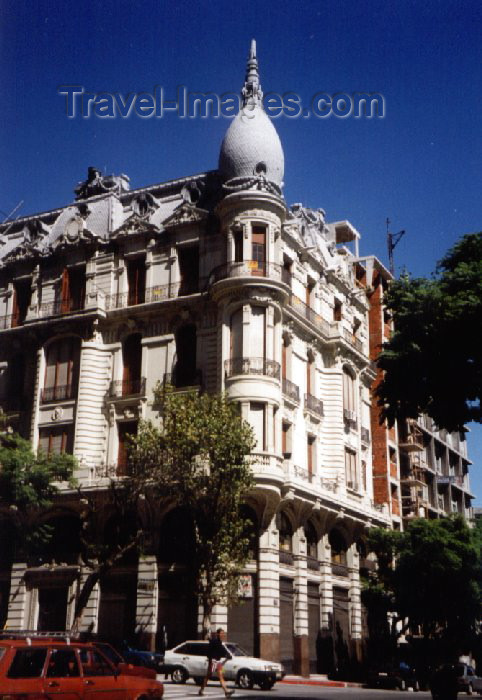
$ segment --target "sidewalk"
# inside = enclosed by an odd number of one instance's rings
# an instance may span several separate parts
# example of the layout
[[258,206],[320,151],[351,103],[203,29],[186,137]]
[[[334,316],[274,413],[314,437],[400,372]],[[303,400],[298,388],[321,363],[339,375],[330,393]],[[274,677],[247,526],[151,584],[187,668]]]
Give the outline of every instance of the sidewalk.
[[326,675],[311,674],[310,677],[305,677],[290,675],[285,676],[283,680],[277,682],[279,683],[317,686],[332,687],[363,687],[363,683],[333,680],[329,680]]

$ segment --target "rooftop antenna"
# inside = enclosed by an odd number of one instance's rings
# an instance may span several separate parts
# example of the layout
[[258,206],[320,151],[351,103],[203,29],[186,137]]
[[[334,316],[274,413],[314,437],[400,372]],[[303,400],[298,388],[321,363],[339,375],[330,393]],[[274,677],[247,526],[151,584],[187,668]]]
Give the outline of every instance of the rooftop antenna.
[[[2,222],[2,225],[10,220],[11,218],[20,207],[24,204],[24,200],[21,200],[8,215],[6,215]],[[3,231],[3,235],[6,235],[11,227],[19,217],[18,215],[16,218],[12,220],[7,228]]]
[[390,272],[394,277],[395,272],[393,252],[395,248],[403,236],[405,235],[406,231],[402,230],[395,234],[389,232],[390,220],[387,216],[386,222],[387,228],[387,245],[388,249],[389,265]]

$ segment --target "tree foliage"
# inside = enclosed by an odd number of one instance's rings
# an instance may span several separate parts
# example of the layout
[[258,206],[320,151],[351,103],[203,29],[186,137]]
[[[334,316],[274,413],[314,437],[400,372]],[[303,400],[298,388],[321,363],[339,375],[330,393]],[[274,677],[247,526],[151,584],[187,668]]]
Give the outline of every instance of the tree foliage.
[[412,520],[404,532],[375,529],[369,534],[369,546],[377,555],[379,566],[377,573],[367,582],[363,596],[369,611],[381,603],[385,612],[396,613],[391,635],[397,636],[408,631],[412,634],[421,634],[425,640],[443,643],[454,652],[465,648],[475,632],[480,613],[480,593],[478,585],[478,551],[471,531],[463,519],[458,516],[434,520],[418,519]]
[[14,526],[16,543],[27,550],[40,547],[50,539],[52,530],[49,526],[38,521],[37,517],[50,507],[59,489],[59,482],[67,481],[74,486],[73,475],[76,461],[70,454],[48,455],[42,452],[34,453],[29,442],[17,435],[8,431],[0,434],[0,508],[8,513],[8,519]]
[[155,392],[160,411],[160,426],[147,422],[142,424],[130,450],[129,461],[132,478],[145,483],[149,491],[149,497],[182,507],[190,514],[194,532],[194,540],[192,568],[195,580],[195,587],[204,611],[204,629],[209,629],[212,607],[221,600],[235,598],[240,571],[248,558],[249,550],[248,524],[241,512],[241,505],[253,483],[253,479],[248,456],[254,444],[251,426],[241,419],[235,405],[221,395],[197,394],[193,392],[174,392],[168,387],[159,386]]
[[397,419],[414,418],[423,413],[429,414],[440,428],[464,431],[464,425],[471,421],[480,422],[482,417],[480,405],[482,365],[480,335],[482,324],[482,233],[464,235],[439,263],[433,279],[417,278],[413,279],[406,275],[391,284],[385,296],[385,304],[393,315],[394,331],[389,342],[385,344],[377,362],[385,373],[384,378],[377,388],[378,403],[382,408],[382,420],[387,419],[390,425]]

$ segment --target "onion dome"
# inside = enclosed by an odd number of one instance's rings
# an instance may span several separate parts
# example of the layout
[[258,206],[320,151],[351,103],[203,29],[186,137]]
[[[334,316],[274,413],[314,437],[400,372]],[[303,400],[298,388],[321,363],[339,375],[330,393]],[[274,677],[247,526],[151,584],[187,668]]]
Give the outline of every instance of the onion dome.
[[260,180],[274,184],[277,191],[282,187],[284,171],[284,155],[279,137],[271,121],[264,110],[262,102],[263,95],[259,81],[258,64],[256,56],[256,42],[252,39],[247,65],[246,79],[242,91],[242,108],[227,130],[221,148],[219,159],[219,170],[227,185],[236,184],[230,182],[243,180],[248,189]]

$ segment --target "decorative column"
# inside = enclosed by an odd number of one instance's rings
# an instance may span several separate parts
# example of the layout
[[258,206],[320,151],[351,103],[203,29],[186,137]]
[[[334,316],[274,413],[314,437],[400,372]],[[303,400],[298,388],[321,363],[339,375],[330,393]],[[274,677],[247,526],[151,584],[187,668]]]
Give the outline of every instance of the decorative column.
[[361,599],[361,590],[359,568],[359,554],[354,543],[351,547],[348,553],[349,561],[349,574],[350,586],[349,590],[350,606],[350,630],[352,646],[352,660],[361,663],[362,659],[362,622]]
[[321,582],[320,588],[321,592],[321,628],[320,632],[321,636],[319,647],[320,647],[320,656],[319,661],[321,673],[328,674],[333,670],[334,662],[333,631],[333,591],[331,557],[331,548],[328,541],[328,535],[326,534],[320,544],[321,554],[320,566]]
[[294,660],[293,669],[295,674],[307,677],[309,677],[309,652],[308,629],[308,606],[307,583],[306,540],[302,526],[295,532],[294,542],[297,553],[294,555],[295,573],[294,585],[295,591],[294,622]]
[[270,660],[279,661],[279,644],[279,556],[278,549],[279,545],[278,532],[273,518],[267,529],[261,534],[259,544],[258,581],[259,599],[259,647],[260,657]]

